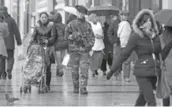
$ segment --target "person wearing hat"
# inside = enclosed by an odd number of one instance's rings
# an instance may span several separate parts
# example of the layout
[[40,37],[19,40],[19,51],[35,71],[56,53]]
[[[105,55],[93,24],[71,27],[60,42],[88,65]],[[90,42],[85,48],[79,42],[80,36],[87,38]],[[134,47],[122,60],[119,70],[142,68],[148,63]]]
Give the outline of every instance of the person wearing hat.
[[8,13],[7,7],[3,6],[0,6],[0,13],[1,11],[4,15],[4,20],[8,25],[9,32],[9,36],[8,37],[3,40],[5,40],[5,44],[7,49],[8,58],[7,59],[7,66],[6,70],[4,69],[3,77],[5,80],[7,75],[6,72],[8,73],[8,78],[11,79],[12,77],[12,72],[14,61],[14,56],[15,44],[15,40],[16,38],[17,45],[21,45],[22,43],[20,33],[17,25],[15,21]]
[[7,23],[4,22],[4,16],[2,12],[0,12],[0,78],[1,80],[1,76],[5,74],[3,74],[5,71],[4,72],[5,68],[5,59],[8,57],[6,48],[5,44],[4,39],[5,38],[9,36],[8,27]]
[[65,34],[68,40],[69,45],[68,48],[68,52],[70,56],[70,59],[68,65],[69,66],[72,68],[72,76],[74,88],[74,93],[76,93],[87,94],[87,85],[88,75],[89,63],[90,59],[89,52],[90,52],[92,47],[94,44],[94,37],[91,25],[90,24],[90,23],[85,20],[85,13],[86,15],[88,10],[83,6],[81,5],[76,5],[75,7],[77,10],[77,19],[70,22],[69,23],[66,28],[65,30]]
[[[121,51],[125,48],[127,44],[129,39],[132,32],[132,29],[130,23],[128,21],[128,17],[129,13],[127,11],[123,11],[120,13],[121,21],[118,26],[117,35],[120,41],[120,46],[121,50],[120,48]],[[130,57],[123,63],[122,68],[124,81],[129,82],[130,82],[130,77],[129,79],[130,75],[130,67],[131,59]]]

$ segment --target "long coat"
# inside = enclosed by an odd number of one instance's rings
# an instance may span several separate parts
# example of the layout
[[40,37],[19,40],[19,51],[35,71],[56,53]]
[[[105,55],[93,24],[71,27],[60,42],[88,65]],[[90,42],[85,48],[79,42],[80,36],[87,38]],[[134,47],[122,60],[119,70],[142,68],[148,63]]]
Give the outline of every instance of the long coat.
[[7,52],[5,44],[4,39],[5,38],[9,36],[8,26],[7,23],[1,22],[0,25],[0,55],[7,57]]
[[[132,53],[134,51],[137,53],[138,59],[136,62],[134,69],[134,74],[135,76],[139,76],[148,77],[157,76],[158,71],[160,71],[160,65],[155,63],[155,61],[152,55],[154,52],[156,61],[159,59],[159,55],[161,52],[161,47],[159,35],[154,36],[151,44],[151,39],[145,34],[140,30],[138,23],[144,14],[148,14],[151,16],[153,25],[154,25],[155,29],[156,32],[159,33],[159,30],[155,19],[154,18],[153,14],[150,10],[144,9],[139,13],[133,21],[133,28],[134,32],[131,36],[125,49],[120,53],[119,57],[116,58],[118,59],[114,59],[113,64],[111,70],[114,72],[118,70],[120,66]],[[155,70],[156,67],[156,72]]]
[[9,15],[6,17],[5,16],[5,21],[8,25],[9,33],[9,35],[6,39],[5,37],[5,42],[7,50],[10,49],[10,50],[14,50],[15,48],[15,38],[17,43],[19,46],[22,42],[21,41],[20,33],[17,25],[14,19]]

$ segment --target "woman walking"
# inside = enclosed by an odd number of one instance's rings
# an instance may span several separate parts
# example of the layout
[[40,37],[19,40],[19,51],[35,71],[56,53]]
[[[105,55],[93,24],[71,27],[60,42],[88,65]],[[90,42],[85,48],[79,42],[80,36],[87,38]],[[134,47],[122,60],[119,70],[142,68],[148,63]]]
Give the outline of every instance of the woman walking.
[[136,80],[139,86],[139,95],[136,101],[135,106],[145,106],[146,104],[149,106],[156,106],[156,102],[155,97],[153,91],[156,87],[157,76],[159,73],[160,69],[160,65],[158,64],[159,56],[159,55],[161,51],[160,37],[159,39],[160,32],[152,11],[147,9],[143,9],[138,13],[133,21],[133,28],[134,32],[131,36],[125,48],[121,51],[120,55],[117,59],[113,60],[113,64],[111,70],[107,75],[107,79],[109,79],[112,77],[113,73],[117,71],[122,63],[131,55],[134,50],[137,53],[138,59],[135,65],[134,74],[136,78]]
[[47,51],[45,57],[46,55],[46,69],[47,67],[46,72],[46,85],[48,89],[47,91],[50,91],[51,74],[51,63],[54,62],[54,58],[52,57],[54,54],[54,43],[56,39],[56,30],[54,26],[49,22],[48,17],[49,17],[48,13],[44,12],[42,12],[41,14],[40,12],[40,16],[39,25],[36,27],[35,27],[32,37],[32,39],[31,43],[38,44],[42,46],[46,46],[47,47]]
[[6,75],[4,73],[6,72],[2,70],[5,70],[5,61],[8,56],[7,54],[7,50],[5,45],[4,38],[9,36],[8,26],[7,23],[4,22],[4,17],[2,13],[0,13],[0,80],[2,75],[4,77],[3,75]]
[[91,71],[93,72],[92,76],[94,77],[96,74],[98,69],[102,67],[101,66],[103,58],[103,49],[105,48],[103,40],[104,39],[103,30],[100,22],[97,21],[97,17],[96,14],[92,14],[89,16],[91,27],[92,25],[92,29],[95,37],[95,42],[93,48],[92,46],[93,55],[92,53],[91,64]]

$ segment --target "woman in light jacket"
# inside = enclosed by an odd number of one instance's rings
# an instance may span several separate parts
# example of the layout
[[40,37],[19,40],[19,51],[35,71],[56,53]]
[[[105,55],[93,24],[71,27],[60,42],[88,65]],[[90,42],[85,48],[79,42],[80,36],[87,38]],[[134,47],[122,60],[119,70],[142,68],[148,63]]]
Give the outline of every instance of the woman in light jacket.
[[93,55],[92,53],[91,64],[91,71],[93,72],[92,76],[93,74],[93,78],[97,73],[98,75],[97,71],[100,67],[101,69],[101,66],[103,58],[103,49],[105,48],[103,40],[104,39],[103,30],[100,22],[97,21],[97,17],[96,14],[92,13],[94,14],[92,14],[89,16],[91,27],[92,25],[92,29],[95,37],[95,42],[93,48],[92,46]]
[[0,78],[1,80],[1,76],[4,77],[3,75],[6,75],[4,73],[6,72],[2,70],[6,69],[5,68],[5,61],[8,56],[7,54],[7,50],[5,45],[4,38],[9,36],[8,26],[7,23],[4,22],[4,17],[2,13],[0,13]]

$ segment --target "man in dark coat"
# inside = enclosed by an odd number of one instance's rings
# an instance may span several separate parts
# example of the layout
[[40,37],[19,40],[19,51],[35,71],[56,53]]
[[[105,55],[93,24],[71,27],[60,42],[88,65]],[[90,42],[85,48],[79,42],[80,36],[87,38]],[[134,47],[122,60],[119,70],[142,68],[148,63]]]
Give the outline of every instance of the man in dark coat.
[[[74,7],[76,8],[78,12],[77,19],[70,22],[69,23],[66,28],[65,30],[65,34],[69,42],[69,47],[68,51],[70,55],[70,59],[69,64],[72,68],[72,76],[74,87],[74,93],[78,93],[85,94],[89,93],[87,91],[88,72],[89,66],[89,52],[90,52],[92,47],[94,44],[94,37],[90,23],[85,20],[85,16],[83,15],[87,14],[87,10],[88,11],[84,6],[78,5]],[[80,88],[80,92],[79,90]]]
[[[7,11],[7,7],[3,6],[0,6],[0,12],[3,12],[4,13],[4,17],[5,21],[8,25],[9,31],[9,35],[6,39],[5,37],[5,42],[7,50],[8,55],[7,64],[7,68],[8,78],[11,79],[12,77],[12,72],[14,61],[14,54],[15,46],[15,42],[14,38],[15,38],[18,46],[22,44],[21,39],[20,33],[17,25],[14,19],[9,15]],[[3,78],[6,79],[6,75],[7,75],[5,70],[4,68]]]

